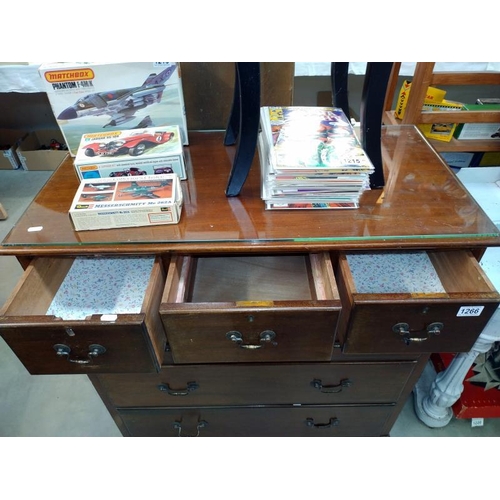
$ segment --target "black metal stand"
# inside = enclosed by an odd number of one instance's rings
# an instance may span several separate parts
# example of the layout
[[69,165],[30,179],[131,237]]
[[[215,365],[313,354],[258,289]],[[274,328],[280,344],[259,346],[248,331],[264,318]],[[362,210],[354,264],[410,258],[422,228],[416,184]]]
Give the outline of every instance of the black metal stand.
[[260,118],[260,63],[236,63],[235,85],[232,108],[224,140],[225,146],[237,144],[236,152],[225,193],[227,197],[238,196],[247,178],[256,151]]
[[348,76],[349,62],[331,62],[331,74],[332,96],[333,106],[337,108],[341,108],[348,119],[350,120],[350,114],[348,92]]
[[362,95],[360,110],[361,142],[363,148],[376,169],[370,177],[370,184],[371,188],[382,188],[385,184],[381,148],[381,136],[382,118],[387,87],[393,64],[392,62],[373,62],[367,64],[366,72]]

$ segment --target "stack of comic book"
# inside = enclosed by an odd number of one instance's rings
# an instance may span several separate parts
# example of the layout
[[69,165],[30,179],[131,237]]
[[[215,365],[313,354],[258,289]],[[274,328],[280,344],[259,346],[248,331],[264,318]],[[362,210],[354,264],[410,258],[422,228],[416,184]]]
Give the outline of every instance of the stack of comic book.
[[374,171],[374,167],[362,147],[350,122],[341,109],[322,107],[261,107],[261,132],[259,136],[259,153],[262,172],[262,186],[261,194],[267,209],[349,209],[358,208],[361,194],[369,188],[369,175]]

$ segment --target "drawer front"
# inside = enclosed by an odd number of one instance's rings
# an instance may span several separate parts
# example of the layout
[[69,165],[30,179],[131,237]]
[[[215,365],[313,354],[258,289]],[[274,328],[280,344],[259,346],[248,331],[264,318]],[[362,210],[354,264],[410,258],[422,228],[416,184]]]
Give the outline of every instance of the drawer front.
[[[159,312],[159,306],[165,282],[165,273],[161,259],[149,257],[147,266],[136,268],[142,264],[133,257],[127,261],[129,273],[134,272],[125,280],[116,279],[124,260],[104,259],[95,258],[102,264],[89,268],[101,270],[102,274],[75,272],[75,258],[35,258],[28,266],[16,288],[0,311],[0,334],[31,374],[57,374],[131,372],[158,372],[164,357],[166,339]],[[111,305],[120,300],[120,307],[116,314],[109,314]],[[87,286],[88,282],[97,283],[102,282],[102,290]],[[140,280],[142,290],[136,291],[133,284]],[[52,307],[57,300],[65,306]]]
[[141,322],[133,324],[124,322],[105,325],[98,323],[91,325],[87,324],[83,325],[71,323],[65,326],[30,323],[29,326],[14,325],[2,326],[2,337],[31,374],[68,374],[138,372],[157,372],[152,357],[150,344],[147,338],[145,325]]
[[[498,306],[490,303],[479,304],[482,309],[481,315],[476,317],[457,316],[458,311],[464,304],[463,300],[456,304],[452,301],[441,303],[417,303],[400,304],[388,302],[384,304],[357,304],[351,310],[344,348],[344,353],[421,353],[444,352],[466,352],[471,349],[479,335]],[[472,302],[466,302],[470,306]]]
[[[415,254],[396,252],[363,255],[363,265],[351,272],[347,255],[340,256],[337,272],[337,280],[343,307],[336,338],[343,347],[343,353],[356,354],[376,353],[385,354],[414,354],[438,352],[468,352],[497,308],[500,301],[499,295],[470,252],[462,251],[445,252],[419,252]],[[358,265],[354,258],[351,263]],[[387,262],[387,269],[382,263]]]
[[242,309],[236,310],[228,310],[222,313],[210,313],[199,311],[194,314],[163,314],[163,320],[174,362],[179,363],[213,363],[311,361],[329,361],[332,355],[334,335],[339,313],[335,311],[313,310],[305,308],[299,311]]
[[130,435],[136,437],[166,437],[181,436],[220,437],[246,437],[250,436],[267,437],[280,436],[293,437],[378,436],[383,432],[384,425],[395,407],[389,406],[316,407],[284,408],[265,407],[261,408],[250,407],[244,408],[193,408],[162,410],[164,409],[120,409],[119,413]]
[[165,289],[160,308],[160,312],[175,363],[205,363],[330,361],[332,353],[334,336],[341,306],[329,253],[287,256],[254,256],[219,258],[205,257],[173,256],[170,262]]
[[266,365],[257,367],[253,365],[231,366],[226,365],[172,366],[164,367],[160,374],[130,375],[99,375],[99,381],[114,406],[121,407],[182,406],[276,404],[336,404],[359,403],[392,403],[397,401],[417,362],[393,362],[389,363],[340,363],[297,365]]

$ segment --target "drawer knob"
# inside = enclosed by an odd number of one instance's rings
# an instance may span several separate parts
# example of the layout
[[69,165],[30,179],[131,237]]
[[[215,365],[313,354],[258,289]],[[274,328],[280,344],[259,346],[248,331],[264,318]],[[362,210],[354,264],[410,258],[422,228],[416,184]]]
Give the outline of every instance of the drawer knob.
[[[392,328],[393,332],[397,333],[402,336],[404,341],[406,345],[410,345],[413,342],[422,342],[428,340],[433,336],[440,335],[444,328],[444,324],[440,322],[433,322],[428,325],[424,329],[416,330],[410,330],[409,324],[405,323],[399,323],[395,324]],[[418,333],[419,332],[425,332],[425,336],[419,337],[411,337],[410,334]]]
[[306,421],[306,426],[321,429],[325,429],[333,427],[340,425],[340,421],[336,418],[330,418],[329,422],[325,424],[317,424],[315,423],[313,418],[307,418]]
[[178,436],[181,437],[198,437],[200,433],[200,429],[205,428],[208,424],[206,421],[202,420],[197,422],[196,429],[196,435],[192,434],[182,434],[182,422],[176,421],[174,422],[173,427],[178,430]]
[[274,339],[276,337],[276,333],[271,330],[266,330],[260,333],[260,344],[243,344],[243,335],[238,331],[230,331],[226,333],[226,338],[237,344],[240,347],[246,349],[253,350],[262,348],[266,343],[275,346],[278,344]]
[[87,355],[87,359],[75,359],[70,357],[71,348],[64,344],[55,344],[53,347],[59,357],[66,357],[67,360],[72,363],[83,364],[91,364],[94,358],[106,352],[106,349],[102,346],[98,344],[93,344],[89,346],[89,350]]
[[160,384],[158,387],[159,390],[166,393],[171,396],[186,396],[191,392],[199,388],[199,385],[195,382],[188,382],[186,388],[187,389],[181,389],[177,390],[171,389],[168,383],[166,384]]
[[321,379],[315,379],[310,383],[313,387],[319,390],[323,393],[340,393],[343,389],[351,386],[352,382],[348,379],[343,379],[336,385],[327,386],[323,385]]

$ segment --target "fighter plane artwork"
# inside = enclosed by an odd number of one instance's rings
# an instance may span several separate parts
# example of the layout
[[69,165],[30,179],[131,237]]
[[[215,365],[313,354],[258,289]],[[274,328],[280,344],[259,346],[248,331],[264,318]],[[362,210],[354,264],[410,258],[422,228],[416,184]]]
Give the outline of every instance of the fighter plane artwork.
[[72,120],[83,117],[92,116],[109,115],[112,119],[102,128],[120,125],[134,119],[137,111],[143,109],[152,104],[159,103],[162,98],[163,92],[166,87],[166,83],[175,71],[177,65],[173,63],[157,74],[151,73],[141,86],[89,94],[77,100],[75,104],[64,109],[57,117],[58,120]]
[[129,187],[125,188],[119,190],[119,196],[123,196],[127,195],[133,198],[158,198],[162,197],[154,193],[156,191],[164,189],[172,183],[171,179],[166,181],[163,181],[156,185],[149,185],[141,184],[135,180],[131,182]]
[[115,185],[114,183],[108,184],[103,183],[95,184],[90,183],[85,185],[87,186],[85,187],[89,187],[96,190],[101,191],[113,189]]

